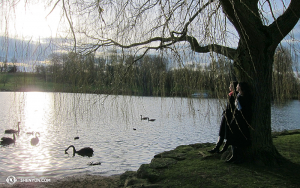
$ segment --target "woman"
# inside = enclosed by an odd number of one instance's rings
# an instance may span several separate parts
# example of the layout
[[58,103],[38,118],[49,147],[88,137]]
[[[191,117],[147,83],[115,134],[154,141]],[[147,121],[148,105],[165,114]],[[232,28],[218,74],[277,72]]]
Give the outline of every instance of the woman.
[[222,150],[220,152],[219,149],[223,143],[224,139],[228,139],[226,138],[230,135],[225,133],[229,131],[228,128],[228,126],[232,119],[234,108],[235,110],[235,101],[237,93],[235,90],[236,86],[237,88],[237,83],[236,81],[232,81],[230,84],[229,88],[230,92],[228,95],[228,100],[226,108],[223,112],[219,132],[219,137],[216,146],[211,150],[207,152],[214,153],[222,153],[228,149],[229,144],[230,143],[226,142]]
[[250,94],[248,89],[248,85],[244,82],[240,82],[237,86],[236,90],[239,92],[235,101],[235,108],[231,122],[229,127],[230,129],[228,140],[232,146],[232,157],[228,160],[225,162],[230,162],[239,163],[243,162],[243,159],[241,153],[241,148],[246,146],[250,144],[250,133],[249,129],[251,117],[251,99]]

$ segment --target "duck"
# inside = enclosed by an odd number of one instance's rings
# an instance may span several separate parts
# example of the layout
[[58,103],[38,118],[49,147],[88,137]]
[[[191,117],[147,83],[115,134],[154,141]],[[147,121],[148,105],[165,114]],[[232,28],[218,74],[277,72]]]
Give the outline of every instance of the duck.
[[155,121],[157,119],[149,119],[148,117],[148,121]]
[[80,138],[77,136],[73,138],[75,139],[73,140],[76,140]]
[[39,138],[37,137],[37,133],[40,137],[40,133],[38,132],[36,132],[35,135],[35,137],[31,139],[31,145],[35,146],[36,145],[39,143]]
[[72,145],[71,145],[65,150],[65,154],[69,154],[67,152],[68,149],[72,147],[73,149],[73,155],[74,157],[76,152],[78,155],[91,157],[92,155],[93,157],[93,152],[94,152],[92,148],[88,147],[83,148],[77,151],[76,150],[74,146]]
[[5,130],[5,134],[10,134],[17,133],[17,135],[20,131],[20,127],[19,126],[21,122],[18,122],[18,123],[17,127],[18,125],[18,130],[11,129]]
[[13,133],[13,138],[7,137],[2,137],[1,139],[1,143],[0,144],[3,145],[9,145],[15,143],[16,139],[15,137],[15,133]]
[[147,120],[149,118],[147,117],[143,117],[141,114],[140,117],[141,115],[141,120]]

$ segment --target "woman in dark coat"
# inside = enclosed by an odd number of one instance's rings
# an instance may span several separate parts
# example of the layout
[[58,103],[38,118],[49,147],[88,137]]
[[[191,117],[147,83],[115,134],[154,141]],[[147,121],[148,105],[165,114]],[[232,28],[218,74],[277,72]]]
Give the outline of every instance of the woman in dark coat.
[[232,157],[228,160],[225,162],[231,162],[240,163],[243,161],[241,153],[241,148],[246,146],[250,144],[250,131],[249,131],[251,116],[251,99],[250,94],[248,89],[248,85],[244,82],[240,82],[238,85],[236,90],[239,92],[236,99],[235,104],[236,107],[233,114],[233,118],[232,119],[229,127],[230,131],[226,132],[226,136],[228,141],[232,146]]
[[219,149],[224,141],[224,139],[228,140],[229,134],[227,134],[225,133],[229,131],[229,125],[232,119],[233,114],[235,107],[235,101],[237,94],[236,90],[234,89],[236,88],[238,83],[236,81],[232,81],[230,84],[229,88],[230,92],[228,95],[228,101],[226,107],[226,108],[223,112],[220,126],[219,133],[219,137],[216,146],[211,150],[207,152],[214,153],[222,153],[227,150],[229,144],[230,143],[226,142],[222,150],[220,152]]

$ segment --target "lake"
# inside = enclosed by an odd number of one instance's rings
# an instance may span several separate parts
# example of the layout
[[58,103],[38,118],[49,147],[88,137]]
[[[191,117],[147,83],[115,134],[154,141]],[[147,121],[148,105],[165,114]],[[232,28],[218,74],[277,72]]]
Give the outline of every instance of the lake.
[[[178,146],[195,143],[213,142],[217,141],[220,117],[226,101],[217,99],[182,98],[139,97],[87,94],[56,93],[36,92],[0,92],[0,116],[0,126],[1,137],[12,137],[12,134],[4,134],[4,129],[17,129],[17,122],[20,121],[20,134],[16,138],[16,144],[0,148],[0,183],[6,181],[7,176],[13,176],[17,178],[59,178],[79,174],[89,174],[106,176],[123,173],[128,170],[137,170],[141,164],[149,163],[154,155],[164,151],[173,149]],[[272,130],[280,131],[286,129],[300,129],[300,101],[294,100],[281,105],[272,105]],[[66,155],[64,150],[70,145],[74,145],[78,150],[84,147],[90,147],[94,149],[94,157],[83,157],[77,154],[73,157],[71,148]],[[38,145],[32,146],[29,141],[35,136],[27,133],[32,131],[40,133]],[[140,115],[156,119],[152,122],[141,119]],[[98,163],[102,165],[88,165],[92,163]],[[74,140],[77,135],[80,139]]]

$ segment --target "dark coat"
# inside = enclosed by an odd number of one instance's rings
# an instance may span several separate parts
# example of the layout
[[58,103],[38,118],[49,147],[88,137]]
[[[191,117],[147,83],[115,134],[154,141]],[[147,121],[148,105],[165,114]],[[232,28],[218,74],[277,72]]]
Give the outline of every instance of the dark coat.
[[[245,146],[249,144],[250,144],[250,133],[249,129],[251,117],[251,103],[250,98],[246,97],[247,96],[238,95],[236,101],[236,107],[234,111],[232,119],[230,124],[229,127],[230,130],[226,132],[226,137],[230,144],[234,145],[235,146]],[[240,105],[240,107],[238,107],[237,102],[238,101]]]
[[235,109],[235,101],[237,94],[229,93],[227,100],[228,100],[226,107],[226,108],[223,112],[220,127],[219,132],[219,136],[225,138],[226,138],[226,132],[228,131],[228,127],[230,124],[230,123],[232,120],[233,113]]

